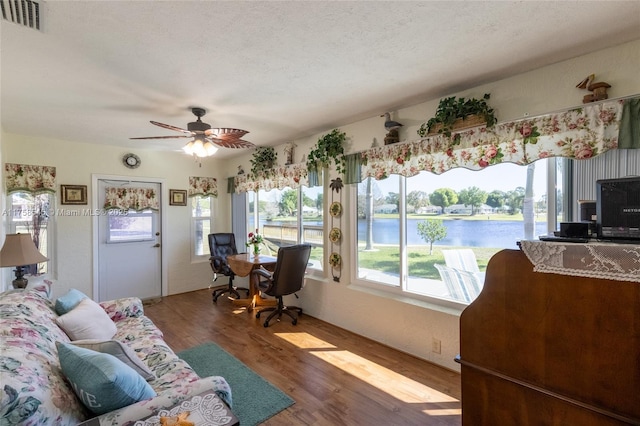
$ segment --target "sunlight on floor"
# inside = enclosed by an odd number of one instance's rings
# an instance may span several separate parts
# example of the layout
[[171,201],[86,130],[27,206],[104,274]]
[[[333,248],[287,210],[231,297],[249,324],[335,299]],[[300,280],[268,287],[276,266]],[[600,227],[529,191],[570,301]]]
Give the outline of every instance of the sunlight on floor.
[[336,347],[323,340],[317,338],[313,336],[308,333],[275,333],[275,335],[298,347],[302,349],[311,349],[336,348]]
[[427,415],[461,415],[461,410],[458,400],[452,397],[360,356],[348,351],[340,350],[335,346],[308,333],[275,333],[275,335],[302,349],[311,349],[309,353],[354,376],[374,387],[406,403],[421,403],[436,404],[440,403],[452,406],[453,408],[434,408],[422,410]]

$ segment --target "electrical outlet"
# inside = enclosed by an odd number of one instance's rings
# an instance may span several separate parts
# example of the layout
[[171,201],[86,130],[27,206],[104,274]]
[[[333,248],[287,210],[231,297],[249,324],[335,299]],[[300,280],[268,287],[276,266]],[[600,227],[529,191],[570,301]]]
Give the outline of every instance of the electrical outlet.
[[433,338],[432,341],[432,352],[436,353],[437,354],[441,354],[441,342],[439,339]]

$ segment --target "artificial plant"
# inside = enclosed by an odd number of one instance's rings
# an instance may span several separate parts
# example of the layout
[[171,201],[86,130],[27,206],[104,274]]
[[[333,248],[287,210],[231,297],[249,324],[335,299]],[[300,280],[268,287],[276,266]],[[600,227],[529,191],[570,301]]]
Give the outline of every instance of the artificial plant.
[[307,167],[309,171],[316,171],[320,168],[327,167],[334,163],[338,174],[345,174],[344,142],[346,141],[346,134],[338,129],[334,129],[329,133],[319,138],[314,148],[309,153],[307,159]]
[[277,159],[277,153],[273,147],[258,147],[254,153],[252,159],[250,160],[251,164],[251,170],[252,174],[256,175],[260,173],[269,170],[274,166]]
[[485,122],[487,127],[492,127],[497,121],[494,111],[486,102],[490,98],[490,94],[484,94],[482,99],[469,98],[471,99],[451,97],[441,99],[434,117],[430,118],[426,123],[423,123],[417,132],[419,136],[423,137],[431,133],[437,124],[442,124],[438,132],[450,137],[454,122],[458,119],[465,119],[472,115],[480,116]]

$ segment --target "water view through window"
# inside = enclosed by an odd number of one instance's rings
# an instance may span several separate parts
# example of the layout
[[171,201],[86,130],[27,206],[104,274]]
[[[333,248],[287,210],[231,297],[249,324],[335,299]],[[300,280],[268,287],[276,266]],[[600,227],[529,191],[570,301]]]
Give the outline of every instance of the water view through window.
[[[472,278],[481,287],[484,281],[484,271],[491,256],[503,248],[517,249],[517,242],[527,237],[533,238],[547,233],[547,166],[557,167],[555,160],[539,160],[531,166],[520,166],[508,163],[489,167],[481,171],[454,169],[440,175],[424,172],[409,178],[394,175],[379,181],[371,179],[361,182],[357,187],[358,223],[357,277],[365,281],[408,292],[468,303],[470,300],[459,300],[452,286],[465,284],[448,282],[466,276],[466,272],[451,271],[445,274],[434,265],[467,268],[445,260],[445,253],[458,253],[461,248],[471,259],[477,269]],[[555,214],[561,213],[557,203],[553,207]],[[561,187],[556,194],[562,199]]]

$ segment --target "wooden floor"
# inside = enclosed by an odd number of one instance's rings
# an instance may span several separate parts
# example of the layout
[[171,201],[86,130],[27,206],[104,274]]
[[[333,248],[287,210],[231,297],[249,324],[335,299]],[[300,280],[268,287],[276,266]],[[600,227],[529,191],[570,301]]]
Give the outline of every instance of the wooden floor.
[[176,352],[210,341],[217,343],[296,401],[294,405],[266,421],[264,425],[461,425],[460,377],[458,373],[434,365],[306,315],[301,316],[296,327],[286,317],[265,329],[262,325],[265,315],[260,319],[242,309],[235,308],[229,299],[222,297],[213,305],[209,289],[162,298],[145,306],[145,312],[164,333],[165,340]]

